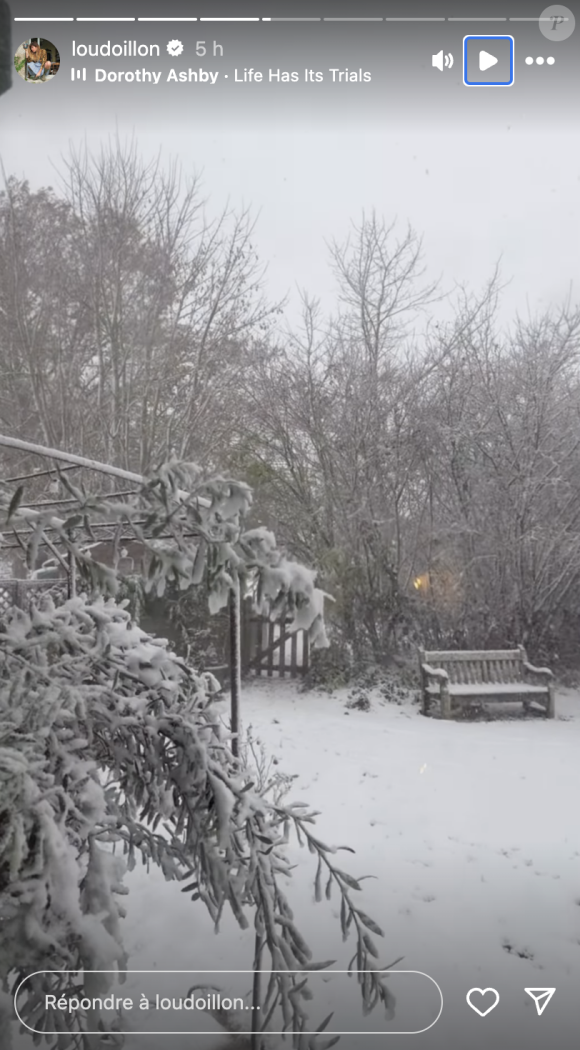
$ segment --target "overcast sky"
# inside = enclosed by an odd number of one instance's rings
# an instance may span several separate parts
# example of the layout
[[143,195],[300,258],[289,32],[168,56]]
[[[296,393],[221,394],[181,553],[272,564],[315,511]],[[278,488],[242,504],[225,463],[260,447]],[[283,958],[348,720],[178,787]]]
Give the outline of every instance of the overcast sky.
[[345,237],[352,221],[373,207],[389,221],[409,222],[424,238],[425,257],[432,275],[441,276],[446,287],[464,281],[477,288],[485,282],[500,256],[504,278],[513,280],[506,296],[510,304],[526,310],[526,295],[533,307],[563,297],[578,274],[578,250],[580,167],[577,145],[570,136],[554,135],[548,143],[537,136],[514,133],[505,125],[495,134],[390,133],[310,134],[246,135],[198,138],[195,150],[179,152],[186,164],[202,164],[205,184],[219,202],[230,193],[233,201],[251,203],[258,211],[257,240],[264,258],[269,261],[269,283],[277,296],[298,284],[326,297],[333,285],[326,264],[325,239]]
[[[227,95],[224,81],[221,96],[190,88],[142,90],[133,85],[73,90],[65,67],[52,84],[31,87],[18,80],[2,99],[4,138],[3,161],[7,172],[27,177],[33,187],[55,182],[54,166],[71,145],[86,140],[93,149],[116,132],[135,137],[146,156],[161,151],[165,163],[178,157],[185,172],[202,172],[204,189],[216,213],[225,203],[250,206],[257,218],[255,243],[268,268],[267,287],[273,298],[289,295],[295,308],[297,285],[332,304],[332,278],[327,265],[326,239],[344,239],[351,223],[373,208],[389,222],[410,223],[422,237],[430,277],[441,277],[444,289],[462,281],[479,290],[500,258],[503,278],[511,282],[505,293],[504,316],[562,301],[571,288],[578,301],[580,158],[577,114],[570,119],[557,99],[571,98],[563,86],[554,94],[560,59],[552,71],[534,69],[529,91],[519,70],[514,90],[470,93],[456,68],[449,79],[431,68],[429,50],[441,41],[431,37],[420,46],[421,63],[413,73],[414,95],[402,93],[387,105],[397,81],[409,67],[406,56],[399,54],[400,68],[378,60],[373,67],[386,79],[373,84],[372,104],[358,103],[357,88],[336,89],[330,109],[313,118],[315,94],[304,95],[302,119],[287,106],[288,94],[256,90],[253,103],[243,106],[243,91]],[[63,56],[71,63],[64,27],[59,30]],[[262,115],[258,99],[278,99]],[[543,38],[533,26],[530,48]],[[368,36],[355,57],[369,53]],[[304,56],[292,51],[292,59],[298,67]],[[249,54],[239,46],[232,61]],[[87,35],[89,30],[70,27],[70,33]],[[93,33],[111,36],[110,28]],[[142,38],[145,28],[131,29]],[[161,65],[173,62],[164,54]],[[551,83],[552,95],[541,86]],[[459,40],[463,29],[453,30]]]
[[[290,294],[294,304],[298,285],[330,302],[333,284],[327,264],[326,240],[346,236],[351,222],[373,207],[390,222],[396,218],[403,228],[407,221],[422,235],[430,276],[440,276],[446,289],[461,281],[477,289],[486,281],[500,256],[503,278],[512,281],[505,293],[506,311],[541,308],[564,297],[572,285],[578,299],[578,248],[580,169],[577,146],[570,136],[554,134],[548,143],[534,135],[513,133],[506,125],[493,134],[455,135],[429,132],[404,134],[362,133],[315,135],[307,133],[197,135],[194,143],[177,141],[174,134],[135,128],[138,141],[147,155],[161,149],[165,158],[178,157],[186,171],[202,171],[204,189],[216,210],[229,199],[234,206],[250,205],[257,217],[255,244],[268,267],[268,289],[275,298]],[[4,159],[8,171],[28,177],[33,187],[56,180],[50,164],[40,165],[24,151]],[[76,138],[55,128],[35,135],[36,146],[58,165],[58,158]],[[88,134],[88,143],[97,149],[104,136]]]

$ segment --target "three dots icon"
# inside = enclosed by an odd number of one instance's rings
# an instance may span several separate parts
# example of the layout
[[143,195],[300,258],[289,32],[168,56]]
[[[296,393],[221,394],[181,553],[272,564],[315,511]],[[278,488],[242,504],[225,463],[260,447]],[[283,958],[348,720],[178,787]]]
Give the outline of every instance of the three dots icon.
[[546,59],[541,56],[534,58],[530,56],[525,58],[525,64],[530,66],[534,64],[534,63],[541,66],[545,63],[551,66],[555,64],[555,58],[551,56]]

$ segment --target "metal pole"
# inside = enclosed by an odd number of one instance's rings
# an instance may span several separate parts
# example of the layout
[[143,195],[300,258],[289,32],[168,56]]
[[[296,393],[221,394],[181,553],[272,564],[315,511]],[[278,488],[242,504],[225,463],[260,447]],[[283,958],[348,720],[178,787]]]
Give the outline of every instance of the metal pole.
[[[93,460],[56,449],[49,448],[19,439],[9,437],[5,435],[0,435],[0,446],[11,448],[37,455],[43,458],[48,458],[61,461],[120,478],[137,483],[144,483],[147,479],[142,475]],[[200,498],[199,503],[204,506],[210,503]]]
[[231,701],[230,706],[230,728],[233,735],[232,744],[232,752],[235,757],[239,758],[240,749],[239,745],[240,725],[241,675],[240,613],[240,592],[239,581],[236,577],[234,586],[230,592],[229,601],[230,676]]
[[[67,589],[67,598],[72,598],[76,596],[76,562],[73,554],[70,549],[68,552],[68,566]],[[69,534],[69,540],[73,540],[73,536]]]
[[[0,434],[0,447],[12,448],[42,457],[65,462],[74,465],[140,484],[144,484],[148,480],[145,476],[93,460],[82,457],[56,449],[50,448]],[[200,496],[196,498],[200,506],[211,507],[211,500]]]
[[255,944],[253,970],[252,1008],[255,1012],[255,1019],[251,1026],[251,1050],[262,1050],[263,1042],[259,1028],[258,1013],[261,1007],[261,973],[263,942],[260,934],[256,929],[255,938]]

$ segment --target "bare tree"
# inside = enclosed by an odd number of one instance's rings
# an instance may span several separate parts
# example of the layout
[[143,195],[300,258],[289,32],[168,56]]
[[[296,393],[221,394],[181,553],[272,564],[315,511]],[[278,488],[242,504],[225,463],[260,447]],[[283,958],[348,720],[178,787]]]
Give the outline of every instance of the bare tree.
[[433,436],[428,471],[434,506],[432,533],[461,581],[461,599],[454,611],[456,625],[477,644],[499,641],[545,642],[570,593],[578,584],[580,565],[580,508],[578,416],[579,410],[578,354],[580,347],[580,313],[567,308],[559,312],[516,324],[512,333],[502,337],[491,323],[467,337],[439,373],[432,389],[431,419]]
[[198,179],[184,180],[177,168],[141,160],[135,143],[124,145],[115,140],[95,156],[87,150],[72,154],[64,163],[60,193],[48,189],[32,195],[27,185],[8,179],[0,201],[0,228],[3,286],[0,303],[5,322],[0,340],[0,368],[5,379],[2,422],[13,432],[97,456],[142,473],[169,451],[216,467],[231,437],[231,421],[239,414],[238,381],[255,341],[263,339],[273,312],[260,295],[261,270],[252,242],[252,219],[247,212],[236,216],[226,209],[214,220],[208,219]]
[[396,629],[408,605],[409,587],[415,569],[428,496],[423,455],[428,441],[422,407],[439,368],[466,337],[468,331],[481,325],[491,290],[462,305],[454,324],[433,336],[425,314],[438,292],[433,284],[424,284],[419,240],[409,229],[401,240],[374,215],[364,220],[344,246],[331,247],[331,262],[338,279],[338,313],[325,320],[317,303],[304,297],[302,326],[264,360],[247,393],[254,406],[252,436],[243,438],[241,456],[270,505],[277,530],[291,539],[299,554],[321,566],[328,588],[337,598],[335,612],[358,656],[368,649],[381,661],[393,646]]

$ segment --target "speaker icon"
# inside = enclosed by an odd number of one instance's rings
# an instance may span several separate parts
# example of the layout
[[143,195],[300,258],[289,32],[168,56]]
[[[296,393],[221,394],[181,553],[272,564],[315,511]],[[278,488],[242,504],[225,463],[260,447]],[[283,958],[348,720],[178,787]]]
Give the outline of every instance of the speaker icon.
[[437,68],[442,72],[444,67],[446,68],[451,68],[454,62],[452,53],[444,55],[442,49],[436,54],[432,55],[432,63],[433,67]]

